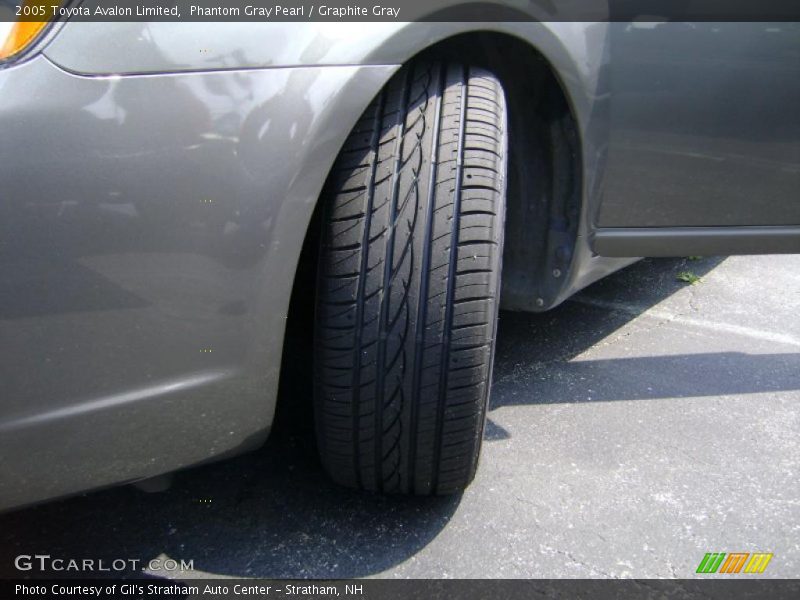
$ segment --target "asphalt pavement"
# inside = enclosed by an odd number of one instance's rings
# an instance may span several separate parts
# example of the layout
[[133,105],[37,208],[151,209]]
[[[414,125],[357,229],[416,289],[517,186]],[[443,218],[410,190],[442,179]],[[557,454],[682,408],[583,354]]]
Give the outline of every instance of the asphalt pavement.
[[[269,442],[255,453],[177,474],[170,490],[153,495],[122,487],[0,515],[0,575],[10,575],[13,555],[42,553],[69,558],[191,559],[196,575],[279,578],[378,577],[462,578],[615,577],[691,577],[706,552],[768,552],[774,555],[762,577],[800,577],[800,256],[782,256],[644,260],[596,284],[553,311],[540,315],[501,313],[494,381],[483,455],[477,479],[462,496],[441,498],[386,498],[339,488],[325,479],[316,457],[312,433],[295,411],[280,419]],[[298,387],[282,391],[291,401],[304,396]]]

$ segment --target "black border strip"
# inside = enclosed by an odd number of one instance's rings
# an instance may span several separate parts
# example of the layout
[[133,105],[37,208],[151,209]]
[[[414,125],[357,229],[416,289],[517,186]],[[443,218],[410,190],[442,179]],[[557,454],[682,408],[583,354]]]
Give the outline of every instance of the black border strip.
[[[135,22],[150,21],[201,22],[401,22],[414,21],[440,22],[587,21],[600,22],[667,21],[720,21],[761,22],[800,21],[800,2],[794,0],[470,0],[320,0],[281,2],[273,0],[57,0],[44,3],[32,0],[0,0],[0,21],[74,20],[92,22]],[[41,5],[45,12],[40,9],[17,8],[27,3],[31,5]],[[59,3],[67,7],[53,12],[53,7]]]
[[[502,598],[506,600],[528,600],[532,598],[606,599],[651,598],[725,600],[743,598],[768,598],[778,600],[800,597],[800,580],[757,579],[732,576],[724,579],[664,580],[609,580],[587,579],[511,580],[392,580],[381,579],[359,580],[255,580],[221,579],[169,580],[153,578],[145,579],[118,579],[0,580],[0,597],[5,599],[26,598],[119,598],[128,600],[157,598],[170,600],[188,598],[219,599],[226,598],[248,599],[281,598],[328,599],[333,598],[376,600],[454,599],[481,600],[488,598]],[[244,595],[237,586],[246,586],[251,592]]]

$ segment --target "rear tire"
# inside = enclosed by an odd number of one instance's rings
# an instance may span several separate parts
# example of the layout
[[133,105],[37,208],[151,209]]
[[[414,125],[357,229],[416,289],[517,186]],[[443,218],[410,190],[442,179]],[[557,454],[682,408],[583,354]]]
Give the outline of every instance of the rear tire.
[[388,493],[447,494],[464,489],[474,477],[482,439],[490,385],[498,309],[505,205],[506,143],[506,104],[500,82],[486,70],[457,64],[419,62],[402,68],[369,106],[349,136],[335,164],[324,195],[323,226],[317,289],[315,336],[315,420],[322,461],[329,475],[342,485]]

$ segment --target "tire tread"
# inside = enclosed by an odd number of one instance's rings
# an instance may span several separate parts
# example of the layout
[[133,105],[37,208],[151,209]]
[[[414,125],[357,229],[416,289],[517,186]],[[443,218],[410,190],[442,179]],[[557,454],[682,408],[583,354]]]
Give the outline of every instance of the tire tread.
[[505,101],[500,83],[488,71],[459,64],[417,61],[401,70],[367,109],[345,143],[326,186],[318,279],[315,356],[315,402],[318,440],[324,466],[333,479],[344,485],[387,493],[442,494],[460,491],[474,478],[488,398],[498,303],[505,188]]

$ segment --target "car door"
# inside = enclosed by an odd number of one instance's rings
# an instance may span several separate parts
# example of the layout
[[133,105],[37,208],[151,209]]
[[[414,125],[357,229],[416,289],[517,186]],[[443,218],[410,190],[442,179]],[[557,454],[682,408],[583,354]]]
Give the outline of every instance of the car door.
[[604,195],[594,214],[594,249],[600,254],[612,256],[800,252],[800,24],[735,22],[653,23],[633,22],[610,23],[610,133]]

